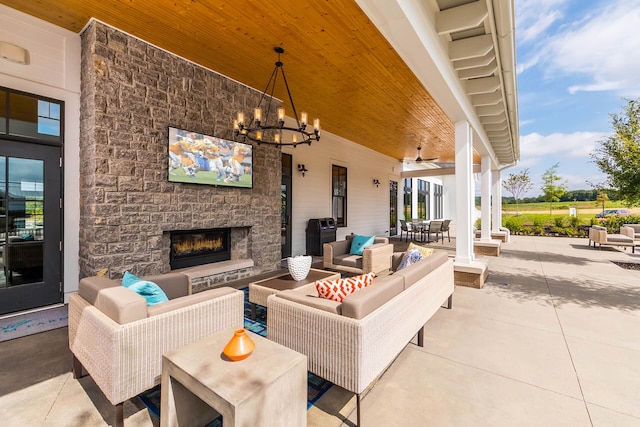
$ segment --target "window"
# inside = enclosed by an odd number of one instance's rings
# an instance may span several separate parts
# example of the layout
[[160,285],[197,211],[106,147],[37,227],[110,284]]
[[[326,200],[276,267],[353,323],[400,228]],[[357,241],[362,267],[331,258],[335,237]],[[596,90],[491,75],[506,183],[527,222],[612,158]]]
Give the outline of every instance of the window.
[[347,224],[347,169],[344,167],[332,165],[332,215],[335,221],[337,227],[345,227]]
[[443,185],[434,184],[434,212],[435,218],[443,218]]
[[398,183],[395,181],[389,181],[390,187],[389,186],[390,196],[389,198],[390,202],[390,230],[389,235],[391,236],[396,235],[397,231],[398,215],[397,216],[398,196]]
[[19,139],[37,140],[39,142],[62,143],[63,102],[4,88],[0,88],[0,122],[0,133]]
[[430,205],[430,199],[429,195],[430,189],[430,184],[428,181],[420,180],[419,178],[418,183],[417,197],[418,209],[418,218],[421,219],[426,220],[430,219],[429,211]]
[[403,203],[404,219],[407,221],[411,221],[412,217],[412,178],[406,178],[403,180],[404,190],[403,199]]

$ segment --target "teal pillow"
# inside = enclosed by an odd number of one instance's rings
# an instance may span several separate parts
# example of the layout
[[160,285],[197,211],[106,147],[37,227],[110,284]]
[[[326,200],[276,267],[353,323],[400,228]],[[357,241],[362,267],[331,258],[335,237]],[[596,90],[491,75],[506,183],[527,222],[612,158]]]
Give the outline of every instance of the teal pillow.
[[149,306],[168,301],[168,298],[162,289],[155,283],[141,279],[128,271],[125,271],[121,284],[131,290],[144,297],[147,301],[147,306]]
[[365,247],[373,244],[375,240],[375,236],[365,236],[354,234],[352,240],[350,251],[350,255],[362,255]]
[[147,306],[150,306],[164,302],[169,301],[168,297],[160,287],[156,284],[152,282],[144,280],[140,280],[127,287],[131,290],[135,292],[144,297],[147,301]]
[[128,288],[133,284],[136,282],[140,281],[141,279],[133,274],[127,271],[125,271],[121,282],[122,286],[124,286]]

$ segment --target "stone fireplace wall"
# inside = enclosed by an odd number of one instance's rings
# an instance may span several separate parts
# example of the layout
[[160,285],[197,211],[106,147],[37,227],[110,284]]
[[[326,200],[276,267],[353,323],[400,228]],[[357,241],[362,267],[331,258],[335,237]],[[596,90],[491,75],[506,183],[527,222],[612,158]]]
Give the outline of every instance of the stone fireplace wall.
[[281,154],[278,148],[262,145],[253,149],[253,189],[244,189],[168,182],[168,125],[231,140],[231,121],[237,111],[251,111],[259,101],[260,93],[98,22],[92,22],[82,34],[81,134],[80,141],[81,171],[80,251],[79,255],[81,276],[88,276],[106,268],[110,278],[120,278],[126,269],[141,276],[169,272],[169,231],[223,227],[232,227],[232,259],[253,259],[253,274],[278,269],[281,256],[280,239],[280,210]]

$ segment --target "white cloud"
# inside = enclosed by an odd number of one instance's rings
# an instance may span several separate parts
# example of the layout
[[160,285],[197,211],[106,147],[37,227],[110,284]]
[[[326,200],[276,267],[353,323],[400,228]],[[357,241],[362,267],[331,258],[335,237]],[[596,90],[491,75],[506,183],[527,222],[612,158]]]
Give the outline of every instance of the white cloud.
[[505,174],[518,172],[524,169],[529,169],[531,179],[534,184],[534,188],[526,196],[536,196],[540,194],[540,187],[542,183],[542,173],[557,162],[559,165],[558,174],[567,185],[569,190],[586,189],[590,188],[587,182],[600,182],[604,179],[592,162],[589,154],[595,149],[598,142],[605,139],[608,135],[604,133],[592,132],[557,133],[544,135],[534,132],[520,137],[521,160],[515,168],[506,170]]
[[608,134],[595,132],[555,133],[545,136],[535,132],[521,136],[520,140],[521,154],[521,159],[527,159],[527,163],[531,165],[535,164],[544,157],[560,159],[565,158],[577,158],[584,157],[585,161],[589,158],[589,154],[596,148],[597,142],[603,140]]
[[547,31],[556,21],[562,19],[563,15],[562,9],[569,2],[566,0],[515,0],[515,7],[516,31],[519,43],[526,43],[530,41],[539,39],[541,35]]
[[637,77],[637,71],[640,67],[640,0],[621,0],[614,2],[604,2],[604,6],[550,39],[547,44],[544,55],[550,70],[570,75],[583,75],[586,82],[572,85],[567,89],[572,93],[579,91],[616,91],[626,96],[634,96],[640,93],[640,81]]

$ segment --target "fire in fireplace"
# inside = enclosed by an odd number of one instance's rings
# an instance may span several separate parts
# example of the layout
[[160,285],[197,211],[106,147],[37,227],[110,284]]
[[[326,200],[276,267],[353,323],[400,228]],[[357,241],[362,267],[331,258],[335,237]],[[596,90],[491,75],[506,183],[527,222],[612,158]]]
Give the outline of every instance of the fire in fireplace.
[[230,240],[230,228],[216,228],[214,229],[206,229],[179,231],[170,231],[170,238],[171,243],[170,252],[170,265],[172,270],[175,269],[217,262],[231,259]]

